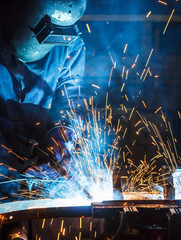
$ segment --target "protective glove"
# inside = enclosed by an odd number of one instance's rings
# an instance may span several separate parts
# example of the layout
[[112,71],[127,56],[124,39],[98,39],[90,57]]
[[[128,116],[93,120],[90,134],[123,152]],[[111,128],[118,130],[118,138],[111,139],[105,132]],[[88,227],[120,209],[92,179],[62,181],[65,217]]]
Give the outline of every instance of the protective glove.
[[[43,148],[46,152],[50,154],[51,158],[54,159],[54,162],[50,162],[50,165],[55,167],[57,163],[57,171],[59,167],[60,167],[66,171],[67,172],[69,171],[71,162],[71,157],[74,147],[76,143],[76,135],[75,135],[73,130],[69,128],[61,127],[54,127],[47,133],[45,138],[43,142]],[[45,172],[47,167],[45,164],[43,167]]]

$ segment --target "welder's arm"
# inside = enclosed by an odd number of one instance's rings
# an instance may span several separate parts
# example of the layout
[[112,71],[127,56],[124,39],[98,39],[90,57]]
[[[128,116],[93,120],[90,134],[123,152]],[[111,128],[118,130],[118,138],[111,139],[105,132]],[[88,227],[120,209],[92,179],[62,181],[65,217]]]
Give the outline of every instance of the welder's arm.
[[85,56],[84,43],[79,37],[75,42],[68,47],[65,53],[65,57],[64,64],[59,77],[56,90],[54,99],[51,106],[50,113],[51,118],[54,124],[61,121],[61,123],[72,128],[72,123],[70,119],[70,115],[75,119],[75,114],[79,115],[83,115],[84,109],[83,98],[85,97],[83,79],[85,64]]
[[75,132],[70,129],[66,127],[62,127],[56,126],[50,130],[47,134],[45,138],[46,145],[47,151],[54,161],[55,162],[50,162],[51,166],[55,165],[54,166],[56,169],[56,165],[57,163],[57,168],[61,168],[60,167],[66,171],[69,171],[70,164],[72,152],[74,148],[77,138]]
[[77,134],[75,130],[75,123],[78,117],[76,116],[82,116],[84,112],[84,106],[83,102],[84,94],[83,80],[85,61],[85,55],[84,44],[82,40],[79,38],[66,48],[64,59],[64,63],[62,68],[60,74],[57,85],[54,98],[50,110],[50,116],[52,120],[53,124],[50,129],[46,135],[45,142],[49,152],[51,151],[57,162],[68,171],[71,160],[71,153],[76,141]]

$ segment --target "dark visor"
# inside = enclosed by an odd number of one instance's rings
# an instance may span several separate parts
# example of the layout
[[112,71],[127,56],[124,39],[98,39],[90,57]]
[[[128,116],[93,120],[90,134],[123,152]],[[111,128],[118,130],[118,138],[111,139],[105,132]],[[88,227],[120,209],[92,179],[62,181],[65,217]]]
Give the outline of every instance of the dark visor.
[[35,28],[30,27],[30,28],[34,33],[36,38],[40,44],[57,44],[65,46],[71,45],[70,44],[73,40],[79,36],[79,30],[77,26],[78,25],[66,26],[67,27],[63,26],[56,25],[51,22],[51,18],[47,15],[45,15],[40,21]]

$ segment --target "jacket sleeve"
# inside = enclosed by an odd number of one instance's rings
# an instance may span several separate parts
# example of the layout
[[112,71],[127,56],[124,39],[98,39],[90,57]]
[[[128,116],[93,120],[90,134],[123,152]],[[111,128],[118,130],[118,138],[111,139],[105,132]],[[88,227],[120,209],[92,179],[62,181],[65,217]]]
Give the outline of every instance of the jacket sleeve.
[[65,50],[65,60],[62,69],[60,69],[60,77],[59,77],[55,93],[55,97],[52,103],[50,111],[50,115],[53,122],[55,124],[59,122],[64,125],[72,127],[73,123],[72,121],[76,119],[78,115],[79,116],[83,116],[84,112],[84,106],[83,99],[85,94],[85,90],[84,86],[83,79],[85,64],[85,53],[84,44],[83,39],[79,38]]

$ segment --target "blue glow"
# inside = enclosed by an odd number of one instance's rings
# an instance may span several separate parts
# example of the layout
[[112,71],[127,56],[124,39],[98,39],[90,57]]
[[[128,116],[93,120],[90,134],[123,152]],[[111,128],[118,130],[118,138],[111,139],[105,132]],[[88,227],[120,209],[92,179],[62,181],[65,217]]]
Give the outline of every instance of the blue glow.
[[[25,180],[28,184],[30,191],[36,190],[36,194],[38,189],[39,191],[36,197],[55,199],[60,198],[69,200],[69,205],[73,206],[78,204],[79,205],[86,205],[92,202],[100,202],[104,200],[113,200],[113,189],[112,170],[116,160],[116,154],[111,142],[108,143],[107,133],[104,129],[104,127],[101,123],[97,121],[93,113],[91,112],[91,117],[83,126],[80,117],[77,121],[71,116],[70,120],[73,121],[74,127],[78,140],[78,145],[73,150],[71,157],[71,165],[68,174],[73,177],[68,180],[62,177],[60,177],[51,179],[47,177],[43,177],[43,179],[32,178]],[[92,196],[91,201],[86,193],[87,192]],[[47,164],[47,174],[49,169]]]

